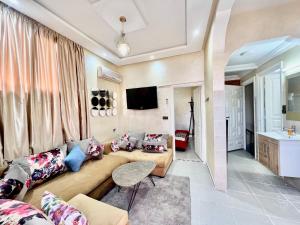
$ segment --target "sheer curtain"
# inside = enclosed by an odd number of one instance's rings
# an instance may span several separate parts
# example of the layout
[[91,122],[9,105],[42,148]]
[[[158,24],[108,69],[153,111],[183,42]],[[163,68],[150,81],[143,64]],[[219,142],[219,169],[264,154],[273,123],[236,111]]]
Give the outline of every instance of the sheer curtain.
[[68,139],[83,139],[89,137],[90,131],[87,110],[87,95],[83,48],[80,46],[1,3],[0,4],[0,164],[3,164],[3,160],[11,160],[21,156],[44,151],[62,144]]

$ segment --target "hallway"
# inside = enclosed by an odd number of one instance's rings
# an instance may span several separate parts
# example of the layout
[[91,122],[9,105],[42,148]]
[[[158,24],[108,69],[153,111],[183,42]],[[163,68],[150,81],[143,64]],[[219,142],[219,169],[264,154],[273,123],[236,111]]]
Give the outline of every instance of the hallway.
[[191,192],[191,199],[192,225],[300,225],[300,192],[293,188],[286,185],[281,178],[275,176],[267,169],[258,162],[253,159],[252,156],[245,151],[235,151],[229,153],[228,166],[228,189],[227,193],[216,191],[212,183],[209,171],[206,165],[200,162],[195,162],[187,160],[178,160],[174,161],[168,173],[180,176],[187,176],[190,178]]
[[185,151],[177,150],[176,151],[176,159],[179,160],[192,161],[197,162],[201,162],[200,158],[198,156],[195,152],[195,149],[194,142],[191,137],[189,143],[189,144],[187,149]]
[[[293,188],[288,186],[280,177],[276,176],[269,170],[257,161],[247,152],[242,150],[229,153],[228,166],[228,196],[231,197],[233,202],[238,203],[239,209],[246,211],[238,216],[241,218],[244,216],[249,217],[248,225],[253,224],[294,225],[300,223],[300,192]],[[237,225],[246,224],[244,223],[237,223]],[[252,223],[250,223],[251,219],[252,217]]]

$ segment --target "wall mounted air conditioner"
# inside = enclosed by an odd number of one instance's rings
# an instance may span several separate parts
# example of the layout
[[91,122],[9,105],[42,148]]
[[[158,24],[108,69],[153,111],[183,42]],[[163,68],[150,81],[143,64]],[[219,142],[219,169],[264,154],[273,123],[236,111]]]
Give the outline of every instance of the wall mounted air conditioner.
[[107,80],[118,83],[121,83],[122,81],[122,76],[118,73],[106,67],[102,66],[98,67],[98,72],[97,70],[98,76],[99,78]]

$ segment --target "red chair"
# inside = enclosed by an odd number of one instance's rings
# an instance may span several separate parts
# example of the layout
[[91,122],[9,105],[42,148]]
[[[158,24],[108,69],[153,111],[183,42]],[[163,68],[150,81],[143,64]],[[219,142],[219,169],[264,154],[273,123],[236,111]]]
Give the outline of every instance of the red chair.
[[175,133],[175,145],[176,149],[185,151],[187,149],[189,142],[189,131],[185,130],[176,130]]

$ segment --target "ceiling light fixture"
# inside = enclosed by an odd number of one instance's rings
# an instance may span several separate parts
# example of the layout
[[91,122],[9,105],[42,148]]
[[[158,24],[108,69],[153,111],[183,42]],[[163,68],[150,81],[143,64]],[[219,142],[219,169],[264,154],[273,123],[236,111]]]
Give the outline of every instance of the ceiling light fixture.
[[121,15],[120,20],[122,26],[121,35],[117,43],[117,47],[119,54],[121,57],[125,57],[129,55],[130,51],[130,47],[126,40],[125,35],[124,29],[124,25],[126,21],[126,17],[122,16]]

